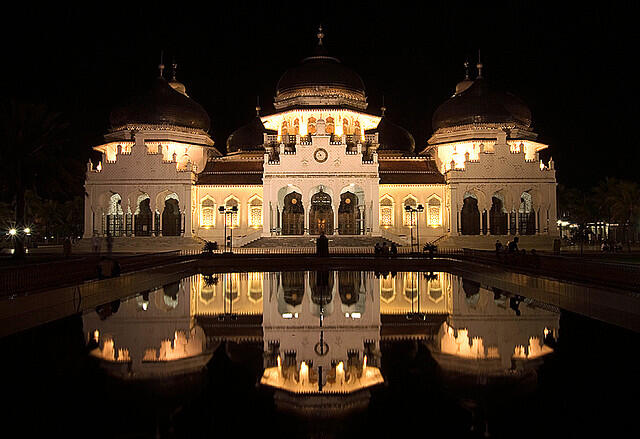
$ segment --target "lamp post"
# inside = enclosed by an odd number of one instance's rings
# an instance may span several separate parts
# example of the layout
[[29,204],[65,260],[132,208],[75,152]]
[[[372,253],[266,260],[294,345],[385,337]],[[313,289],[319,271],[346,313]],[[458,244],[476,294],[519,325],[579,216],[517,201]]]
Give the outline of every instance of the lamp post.
[[[227,251],[227,215],[229,214],[234,215],[232,214],[237,214],[238,210],[237,206],[226,207],[224,206],[220,206],[219,209],[220,214],[224,214],[225,227],[224,231],[225,241],[225,254]],[[233,253],[233,246],[232,242],[233,230],[233,215],[232,217],[230,229],[229,250],[230,253]]]
[[[414,223],[413,218],[413,214],[416,213],[416,225],[418,225],[418,213],[424,211],[424,207],[419,203],[415,208],[409,205],[405,205],[405,211],[410,213],[410,222],[411,250],[413,253],[413,227]],[[420,246],[419,237],[419,228],[418,226],[416,230],[418,250],[419,252],[419,244]]]
[[424,207],[420,204],[418,204],[416,208],[416,227],[417,245],[417,249],[420,254],[421,250],[420,247],[419,232],[419,213],[423,212],[424,211]]

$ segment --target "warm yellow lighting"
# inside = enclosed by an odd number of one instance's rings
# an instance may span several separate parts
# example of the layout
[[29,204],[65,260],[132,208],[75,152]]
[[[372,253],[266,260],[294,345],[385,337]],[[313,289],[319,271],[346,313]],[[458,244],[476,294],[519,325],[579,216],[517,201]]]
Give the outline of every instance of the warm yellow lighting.
[[24,233],[29,234],[31,233],[31,229],[29,227],[25,227],[27,228],[24,228]]
[[11,228],[8,233],[10,234],[8,235],[15,236],[17,234],[17,230],[15,228]]

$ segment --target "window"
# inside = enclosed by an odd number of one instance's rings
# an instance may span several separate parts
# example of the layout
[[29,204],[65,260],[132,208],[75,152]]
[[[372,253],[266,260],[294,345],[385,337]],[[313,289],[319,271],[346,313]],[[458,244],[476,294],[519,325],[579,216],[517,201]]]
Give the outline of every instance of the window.
[[409,206],[414,210],[417,206],[417,201],[414,197],[410,196],[405,199],[403,209],[404,220],[403,223],[406,226],[415,226],[417,219],[417,213],[407,212],[405,207]]
[[262,299],[263,291],[263,272],[252,272],[248,274],[249,289],[248,294],[250,300],[255,303]]
[[327,117],[326,122],[326,133],[330,134],[334,134],[335,132],[335,123],[334,118],[330,117]]
[[256,196],[250,201],[249,206],[249,227],[257,227],[255,228],[261,227],[263,223],[262,218],[262,202],[261,198]]
[[316,132],[316,119],[313,117],[309,117],[307,125],[307,133],[310,134],[315,134]]
[[384,197],[380,202],[380,219],[379,219],[381,227],[389,227],[393,226],[393,200],[389,197]]
[[200,223],[202,227],[211,227],[215,226],[215,202],[210,198],[206,196],[201,203],[201,221]]
[[441,204],[440,200],[436,197],[432,197],[428,202],[428,208],[427,215],[428,225],[432,227],[437,227],[442,225],[441,210]]

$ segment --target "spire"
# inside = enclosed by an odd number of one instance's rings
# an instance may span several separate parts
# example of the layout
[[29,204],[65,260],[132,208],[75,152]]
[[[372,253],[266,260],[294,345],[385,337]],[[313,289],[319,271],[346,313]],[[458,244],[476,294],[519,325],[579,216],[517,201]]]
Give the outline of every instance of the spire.
[[386,110],[384,94],[383,93],[382,99],[381,114],[384,118]]
[[481,52],[479,48],[478,53],[478,62],[476,66],[478,70],[478,74],[477,78],[481,79],[482,77],[483,79],[482,73],[483,65],[481,61]]
[[259,94],[257,97],[257,101],[255,109],[256,109],[256,114],[259,118],[260,114],[260,111],[261,109],[259,101]]
[[323,41],[322,41],[324,37],[325,36],[323,32],[322,25],[320,25],[318,29],[317,37],[318,39],[318,46],[323,46]]
[[469,80],[470,79],[469,74],[469,64],[468,60],[465,60],[464,64],[465,72],[465,80]]
[[163,50],[161,50],[160,63],[158,66],[159,71],[159,75],[162,79],[163,77],[163,73],[165,66],[163,63]]
[[178,81],[176,79],[177,65],[178,67],[174,57],[172,64],[172,81],[174,82]]

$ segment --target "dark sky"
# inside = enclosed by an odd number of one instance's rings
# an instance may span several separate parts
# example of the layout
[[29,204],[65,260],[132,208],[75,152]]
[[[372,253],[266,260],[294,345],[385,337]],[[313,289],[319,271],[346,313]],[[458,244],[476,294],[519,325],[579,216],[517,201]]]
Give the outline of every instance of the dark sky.
[[338,2],[306,7],[298,3],[261,2],[260,6],[239,2],[207,5],[135,6],[100,2],[104,7],[65,9],[58,4],[46,8],[11,6],[4,12],[3,95],[47,103],[73,121],[79,155],[86,155],[108,128],[108,111],[128,96],[145,89],[156,75],[161,48],[168,66],[174,56],[179,64],[178,78],[187,85],[188,93],[208,111],[212,120],[211,136],[222,150],[228,135],[252,117],[258,94],[265,113],[271,111],[276,82],[284,71],[312,52],[318,23],[323,23],[327,49],[362,76],[367,88],[369,111],[378,111],[384,93],[388,116],[413,134],[421,150],[431,133],[431,114],[447,98],[463,75],[463,62],[467,58],[475,65],[478,49],[482,50],[485,78],[521,97],[533,109],[534,127],[543,142],[550,143],[560,182],[574,186],[589,185],[608,175],[638,180],[636,169],[640,156],[633,128],[637,122],[636,92],[637,24],[638,8],[632,4],[609,2],[567,4],[562,2],[543,7],[537,2],[488,6],[484,3],[426,2],[422,6],[375,1],[354,5]]

